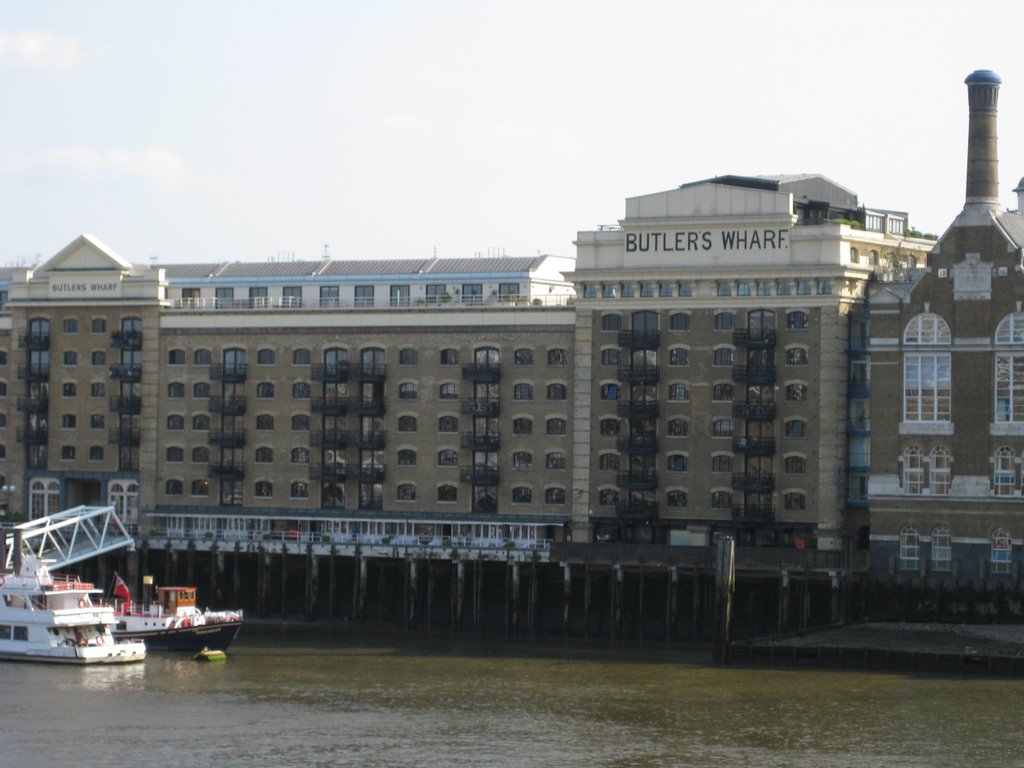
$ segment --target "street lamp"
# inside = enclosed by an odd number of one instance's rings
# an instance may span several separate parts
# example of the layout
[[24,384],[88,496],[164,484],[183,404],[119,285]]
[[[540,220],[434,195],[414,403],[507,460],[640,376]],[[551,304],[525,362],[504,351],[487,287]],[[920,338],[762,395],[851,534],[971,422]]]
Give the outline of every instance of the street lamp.
[[0,490],[5,496],[5,515],[10,514],[10,502],[11,496],[16,490],[16,486],[12,484],[4,484],[0,486]]

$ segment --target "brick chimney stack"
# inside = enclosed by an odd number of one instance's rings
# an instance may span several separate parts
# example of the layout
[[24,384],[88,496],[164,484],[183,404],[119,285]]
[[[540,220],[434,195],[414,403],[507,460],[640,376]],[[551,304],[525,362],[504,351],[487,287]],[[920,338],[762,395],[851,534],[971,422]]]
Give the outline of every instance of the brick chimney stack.
[[992,209],[998,208],[998,172],[997,109],[1000,77],[991,70],[977,70],[966,78],[970,108],[965,208],[977,206]]

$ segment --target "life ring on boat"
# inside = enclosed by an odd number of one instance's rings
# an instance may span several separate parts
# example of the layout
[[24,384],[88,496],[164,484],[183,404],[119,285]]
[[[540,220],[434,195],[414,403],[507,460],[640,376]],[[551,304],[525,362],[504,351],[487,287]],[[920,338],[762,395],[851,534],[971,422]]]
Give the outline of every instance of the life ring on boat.
[[185,628],[189,628],[191,624],[191,621],[189,617],[185,617],[182,622],[182,626]]
[[100,634],[99,633],[96,637],[96,644],[99,645],[103,645],[106,643],[106,639],[104,635]]
[[83,598],[78,601],[78,607],[81,608],[86,608],[88,605],[88,601],[87,603],[86,599]]

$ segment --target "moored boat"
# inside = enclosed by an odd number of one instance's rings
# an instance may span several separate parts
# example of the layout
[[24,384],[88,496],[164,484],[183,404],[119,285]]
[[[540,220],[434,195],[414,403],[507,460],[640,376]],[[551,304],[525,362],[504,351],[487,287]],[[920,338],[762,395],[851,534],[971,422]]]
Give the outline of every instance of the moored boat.
[[123,581],[118,577],[114,595],[126,598],[124,606],[116,615],[117,623],[113,630],[115,637],[144,641],[148,650],[198,652],[205,649],[226,651],[242,626],[242,611],[222,611],[201,610],[196,606],[196,587],[160,587],[156,589],[156,600],[134,605]]
[[71,575],[51,574],[45,562],[33,556],[24,556],[13,572],[0,572],[0,659],[73,664],[109,664],[142,661],[147,653],[144,643],[138,640],[117,638],[111,632],[116,620],[113,607],[93,602],[92,595],[103,592]]

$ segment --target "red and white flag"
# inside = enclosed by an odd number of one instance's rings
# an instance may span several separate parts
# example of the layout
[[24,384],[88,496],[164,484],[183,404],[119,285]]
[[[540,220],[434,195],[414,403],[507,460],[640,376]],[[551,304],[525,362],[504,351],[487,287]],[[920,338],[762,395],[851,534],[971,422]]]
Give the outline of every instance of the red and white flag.
[[130,610],[131,598],[130,592],[126,584],[119,575],[115,573],[115,585],[113,591],[113,596],[123,598],[125,601],[125,611]]

